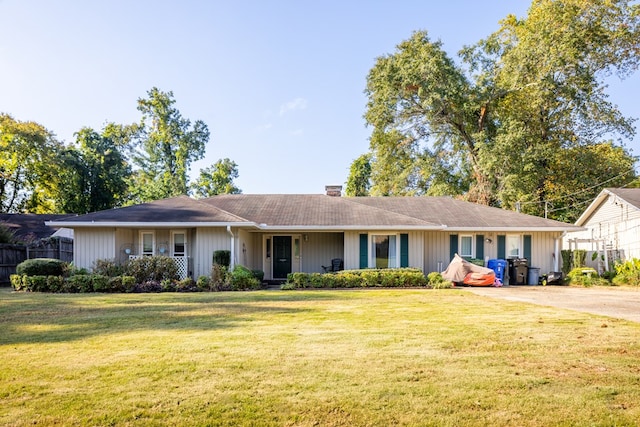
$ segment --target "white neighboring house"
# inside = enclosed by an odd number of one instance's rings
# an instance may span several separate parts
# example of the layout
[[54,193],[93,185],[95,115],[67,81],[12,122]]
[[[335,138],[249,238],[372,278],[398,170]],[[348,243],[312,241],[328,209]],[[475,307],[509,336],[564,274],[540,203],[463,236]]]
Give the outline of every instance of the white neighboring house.
[[582,231],[575,231],[566,233],[563,240],[563,247],[572,250],[579,249],[587,251],[586,264],[601,271],[611,270],[616,261],[623,261],[635,258],[640,258],[640,188],[608,188],[602,190],[580,217],[575,224],[586,229]]

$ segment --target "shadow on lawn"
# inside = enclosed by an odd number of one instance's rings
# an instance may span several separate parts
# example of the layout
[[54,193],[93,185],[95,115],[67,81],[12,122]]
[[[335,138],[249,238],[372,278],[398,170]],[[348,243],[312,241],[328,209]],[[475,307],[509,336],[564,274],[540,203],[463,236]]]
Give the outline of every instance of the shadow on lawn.
[[150,294],[56,294],[18,293],[0,289],[0,344],[49,343],[70,341],[114,333],[150,330],[171,330],[175,331],[212,330],[245,326],[268,316],[289,315],[315,311],[313,308],[301,306],[305,301],[332,300],[342,300],[348,298],[346,294],[338,292],[237,292],[185,294],[176,293]]

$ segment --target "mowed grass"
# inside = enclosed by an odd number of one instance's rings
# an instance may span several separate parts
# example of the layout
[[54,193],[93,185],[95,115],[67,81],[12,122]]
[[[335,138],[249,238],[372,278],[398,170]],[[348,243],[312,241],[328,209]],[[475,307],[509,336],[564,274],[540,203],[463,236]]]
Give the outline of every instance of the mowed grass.
[[469,426],[637,425],[640,418],[640,324],[586,314],[476,296],[464,290],[388,290],[274,291],[185,294],[95,294],[75,295],[15,293],[3,288],[0,292],[0,425],[118,425],[384,426],[395,425]]

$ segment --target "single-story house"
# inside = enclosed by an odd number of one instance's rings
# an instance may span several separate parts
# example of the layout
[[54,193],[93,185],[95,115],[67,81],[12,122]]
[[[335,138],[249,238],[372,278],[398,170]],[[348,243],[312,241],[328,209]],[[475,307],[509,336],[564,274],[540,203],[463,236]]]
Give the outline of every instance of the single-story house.
[[292,272],[323,272],[333,259],[341,259],[344,269],[399,267],[415,267],[425,272],[444,271],[456,252],[464,257],[480,259],[523,257],[543,272],[559,270],[559,256],[563,233],[580,228],[574,225],[444,197],[341,197],[339,188],[327,186],[327,194],[306,195],[284,194],[250,194],[221,195],[198,200],[183,196],[127,207],[96,212],[50,222],[54,225],[72,228],[75,234],[75,266],[91,268],[96,259],[115,259],[121,262],[132,256],[165,255],[174,257],[181,267],[183,276],[209,275],[212,267],[212,257],[215,250],[231,250],[232,263],[264,271],[266,280],[283,280]]
[[[564,248],[573,250],[578,249],[587,251],[586,261],[588,266],[596,268],[600,271],[610,270],[614,262],[618,260],[622,261],[634,258],[640,258],[640,188],[605,188],[599,194],[576,221],[575,225],[580,226],[582,230],[570,232],[564,237]],[[597,253],[596,257],[591,255]]]

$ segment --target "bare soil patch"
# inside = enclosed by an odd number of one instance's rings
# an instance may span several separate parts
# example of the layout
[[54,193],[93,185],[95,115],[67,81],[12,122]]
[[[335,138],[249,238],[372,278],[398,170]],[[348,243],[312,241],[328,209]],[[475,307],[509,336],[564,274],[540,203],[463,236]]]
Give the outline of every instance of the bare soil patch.
[[489,287],[473,287],[463,288],[478,295],[514,301],[523,302],[572,310],[640,322],[640,288],[605,288],[601,287],[587,288],[563,286],[506,286],[501,288]]

